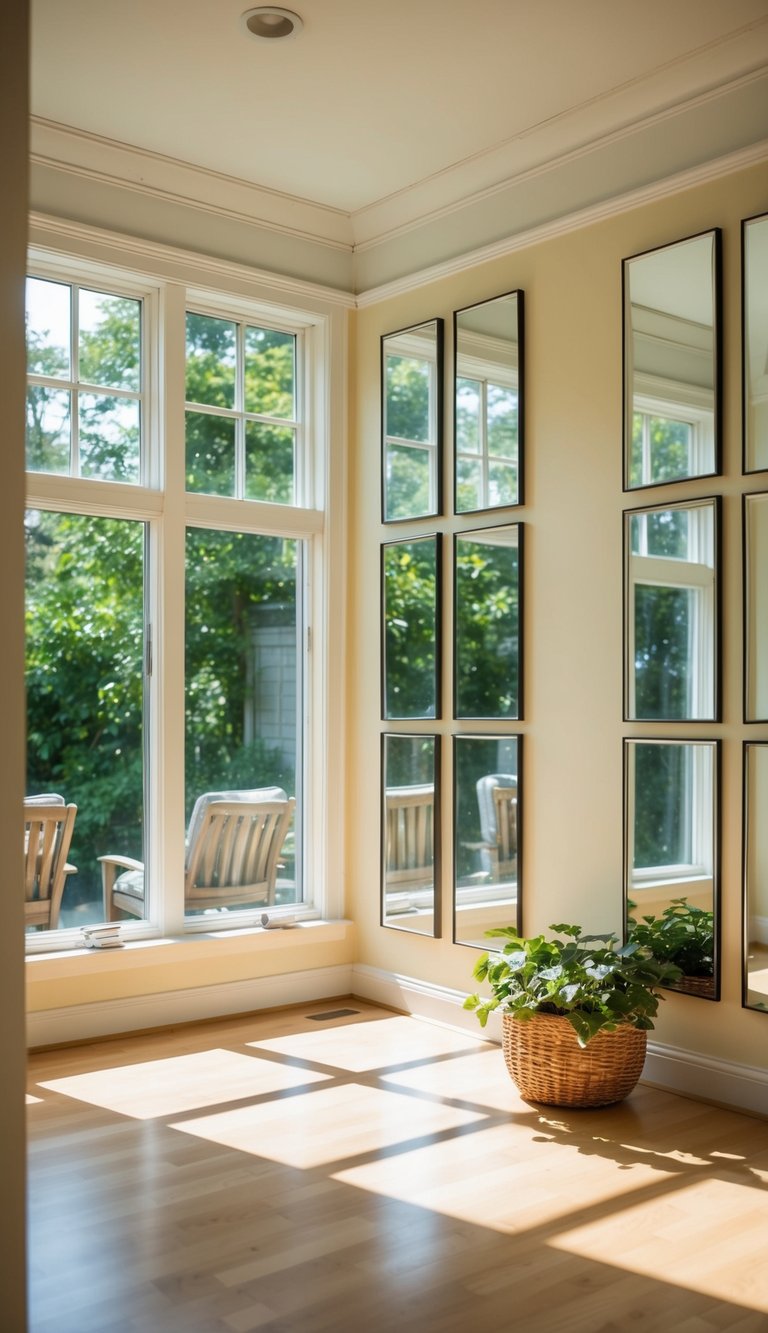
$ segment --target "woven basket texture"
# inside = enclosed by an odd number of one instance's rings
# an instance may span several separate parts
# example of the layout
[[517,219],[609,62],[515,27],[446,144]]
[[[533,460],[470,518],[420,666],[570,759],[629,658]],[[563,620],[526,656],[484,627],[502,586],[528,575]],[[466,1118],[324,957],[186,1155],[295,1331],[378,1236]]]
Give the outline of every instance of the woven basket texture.
[[715,976],[694,977],[690,976],[683,976],[679,981],[670,983],[669,988],[684,993],[714,998],[715,990]]
[[646,1051],[646,1032],[625,1024],[611,1032],[599,1031],[584,1048],[580,1048],[573,1028],[564,1016],[537,1014],[528,1020],[519,1020],[513,1014],[503,1013],[503,1051],[508,1070],[524,1099],[544,1104],[574,1107],[595,1107],[613,1104],[624,1099],[636,1085],[642,1072]]

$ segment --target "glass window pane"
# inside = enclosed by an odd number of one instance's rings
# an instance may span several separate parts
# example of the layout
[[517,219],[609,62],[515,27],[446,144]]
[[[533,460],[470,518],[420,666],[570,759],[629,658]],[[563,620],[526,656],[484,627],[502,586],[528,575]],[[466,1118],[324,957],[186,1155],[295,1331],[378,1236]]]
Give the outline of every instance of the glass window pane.
[[427,514],[432,507],[430,497],[432,466],[432,457],[429,450],[405,446],[389,445],[386,455],[386,474],[387,518],[391,520],[404,519],[416,513]]
[[186,318],[186,401],[217,407],[235,408],[236,349],[236,325],[223,319],[188,312]]
[[638,584],[635,589],[635,714],[642,719],[689,719],[692,711],[693,684],[691,653],[695,630],[694,609],[695,590],[689,589]]
[[488,451],[490,455],[517,460],[518,452],[518,399],[517,392],[510,388],[489,383],[487,387],[487,415]]
[[459,513],[478,509],[482,507],[482,475],[480,462],[466,457],[458,457],[456,464],[456,483],[457,489],[456,508]]
[[[104,921],[100,856],[119,855],[144,860],[143,673],[144,639],[144,525],[140,522],[35,510],[26,513],[26,573],[27,796],[55,793],[78,807],[68,860],[74,869],[66,877],[60,926],[77,926]],[[138,873],[137,915],[143,915],[143,873]]]
[[383,773],[382,843],[383,874],[382,895],[382,925],[436,937],[440,932],[440,902],[436,891],[438,846],[436,841],[437,815],[439,808],[439,738],[432,736],[383,735],[382,739]]
[[649,743],[635,745],[634,869],[687,864],[692,863],[692,818],[690,780],[691,776],[691,747],[674,744]]
[[498,507],[516,504],[518,496],[517,473],[517,464],[508,465],[491,461],[489,465],[489,507]]
[[455,706],[457,718],[518,718],[520,714],[520,579],[522,530],[518,524],[456,535],[454,550],[455,614],[454,640],[455,656]]
[[138,300],[81,289],[79,295],[78,323],[79,327],[79,380],[86,383],[137,391],[141,388],[141,304]]
[[464,378],[457,378],[456,385],[456,448],[461,453],[478,453],[480,449],[480,384],[476,381]]
[[[386,434],[390,437],[425,442],[430,440],[430,367],[428,361],[408,356],[388,354],[386,358]],[[417,512],[413,505],[410,512]]]
[[71,289],[69,285],[36,278],[27,278],[26,290],[27,369],[30,374],[67,379],[71,377],[70,343],[71,339]]
[[511,736],[470,737],[457,735],[454,739],[454,789],[455,833],[454,856],[454,941],[484,949],[489,947],[485,932],[491,928],[522,924],[519,887],[520,875],[519,847],[521,822],[519,817],[520,771],[519,737]]
[[688,537],[689,515],[684,509],[668,509],[649,513],[647,517],[647,554],[651,556],[678,558],[684,560],[688,559]]
[[58,390],[38,385],[31,385],[27,391],[26,428],[26,464],[28,469],[48,473],[68,473],[70,469],[71,435],[71,396],[67,390]]
[[233,532],[192,529],[187,533],[186,611],[186,735],[185,768],[188,863],[204,817],[200,797],[214,793],[232,803],[283,802],[284,826],[276,832],[280,845],[271,874],[219,885],[203,871],[187,889],[187,913],[228,913],[238,908],[280,906],[302,900],[297,818],[284,803],[297,796],[297,776],[301,771],[301,699],[300,612],[297,595],[300,545],[294,540]]
[[244,411],[293,420],[295,416],[295,336],[274,330],[248,326],[245,330],[245,388]]
[[656,482],[669,481],[690,476],[692,472],[691,447],[693,434],[691,425],[686,422],[652,415],[649,420],[652,480]]
[[140,407],[138,400],[99,394],[81,393],[79,397],[79,438],[80,472],[82,476],[107,480],[134,483],[139,481]]
[[438,584],[438,546],[436,537],[426,537],[400,543],[386,543],[382,550],[384,642],[384,716],[390,718],[434,718],[438,712],[439,681]]
[[295,500],[294,481],[295,432],[293,428],[269,426],[259,423],[248,421],[246,425],[245,498],[293,505]]
[[186,412],[186,487],[188,491],[229,496],[235,495],[235,421],[215,414]]

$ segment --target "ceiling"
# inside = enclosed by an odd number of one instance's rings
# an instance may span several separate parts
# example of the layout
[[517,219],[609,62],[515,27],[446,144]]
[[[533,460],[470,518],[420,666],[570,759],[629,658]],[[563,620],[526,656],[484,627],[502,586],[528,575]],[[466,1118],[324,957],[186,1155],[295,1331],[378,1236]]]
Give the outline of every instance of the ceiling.
[[[364,245],[446,208],[454,209],[502,187],[505,182],[646,128],[664,136],[679,122],[681,139],[674,168],[713,155],[712,113],[719,108],[718,126],[726,149],[764,136],[747,95],[768,72],[768,0],[538,0],[387,0],[294,0],[305,26],[298,36],[282,42],[255,41],[243,31],[244,0],[32,0],[32,112],[40,134],[64,126],[103,145],[130,145],[175,167],[181,162],[246,184],[272,196],[314,207],[302,215],[301,228]],[[637,152],[637,178],[648,179],[653,170],[647,146],[629,139],[623,156]],[[691,116],[702,111],[699,140]],[[334,232],[334,216],[350,225]]]

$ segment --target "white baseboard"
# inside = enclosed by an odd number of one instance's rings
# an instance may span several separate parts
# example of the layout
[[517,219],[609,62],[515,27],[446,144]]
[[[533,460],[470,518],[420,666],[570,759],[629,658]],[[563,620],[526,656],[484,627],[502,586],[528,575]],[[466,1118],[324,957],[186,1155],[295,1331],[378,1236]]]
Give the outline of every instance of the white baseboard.
[[27,1045],[32,1048],[132,1032],[163,1026],[262,1010],[347,995],[352,992],[352,968],[349,964],[151,995],[147,995],[27,1013]]
[[[768,1071],[649,1041],[642,1080],[671,1092],[700,1100],[716,1103],[749,1113],[768,1117]],[[353,994],[363,998],[500,1043],[501,1039],[501,1021],[499,1014],[491,1014],[486,1029],[482,1031],[474,1014],[461,1008],[465,993],[363,965],[354,965],[352,971]]]

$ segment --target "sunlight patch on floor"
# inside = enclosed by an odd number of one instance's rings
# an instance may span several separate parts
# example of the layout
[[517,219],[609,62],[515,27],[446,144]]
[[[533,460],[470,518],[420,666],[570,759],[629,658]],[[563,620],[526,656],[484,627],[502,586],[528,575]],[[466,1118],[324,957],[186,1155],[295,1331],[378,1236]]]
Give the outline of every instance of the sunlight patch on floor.
[[273,1094],[302,1085],[324,1081],[326,1075],[222,1049],[211,1050],[102,1070],[40,1083],[38,1086],[117,1113],[140,1119],[168,1116],[221,1103]]
[[406,1017],[394,1016],[376,1021],[353,1022],[249,1043],[254,1048],[308,1060],[317,1063],[327,1063],[349,1072],[367,1072],[391,1065],[398,1065],[417,1060],[433,1060],[443,1055],[469,1053],[488,1048],[488,1044],[470,1035]]
[[[349,1161],[349,1122],[355,1123],[354,1157],[407,1145],[422,1135],[432,1136],[481,1119],[481,1114],[423,1101],[413,1097],[356,1084],[319,1089],[271,1103],[263,1103],[173,1124],[174,1129],[301,1170]],[[393,1162],[389,1156],[381,1165]]]

